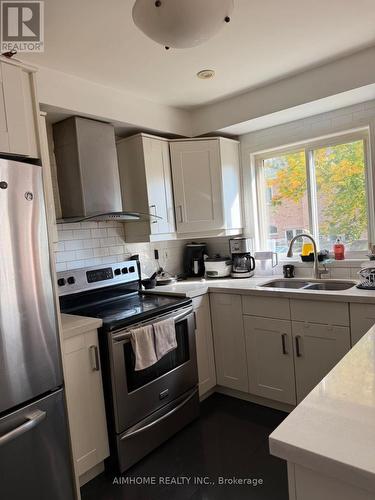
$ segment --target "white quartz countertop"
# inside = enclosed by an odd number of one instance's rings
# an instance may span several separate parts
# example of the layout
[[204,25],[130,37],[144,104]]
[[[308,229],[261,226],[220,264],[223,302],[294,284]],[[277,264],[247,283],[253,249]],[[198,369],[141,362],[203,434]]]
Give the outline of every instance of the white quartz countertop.
[[271,453],[290,462],[295,463],[322,473],[323,474],[375,493],[375,325],[369,331],[299,405],[292,412],[270,436],[269,440]]
[[93,318],[74,315],[65,314],[61,314],[62,330],[63,336],[65,339],[77,335],[93,330],[100,328],[102,325],[102,320],[97,318]]
[[[257,277],[241,279],[228,278],[218,279],[194,279],[177,282],[171,285],[159,286],[154,289],[145,291],[150,293],[185,296],[193,298],[208,293],[229,293],[245,295],[259,295],[276,297],[295,298],[312,300],[339,301],[346,302],[375,303],[375,291],[360,290],[354,286],[346,290],[334,291],[309,290],[270,288],[264,288],[260,286],[274,279],[281,279],[282,276],[273,276],[265,277]],[[304,280],[313,281],[311,278],[297,278],[298,281]],[[330,281],[348,281],[348,280],[334,280]]]

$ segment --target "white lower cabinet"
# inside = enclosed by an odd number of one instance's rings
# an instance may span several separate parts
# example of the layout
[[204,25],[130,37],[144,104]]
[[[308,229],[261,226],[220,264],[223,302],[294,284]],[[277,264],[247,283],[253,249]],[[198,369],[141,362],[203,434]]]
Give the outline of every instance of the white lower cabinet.
[[237,294],[214,293],[210,295],[217,382],[218,385],[248,393],[255,396],[295,406],[316,386],[350,349],[353,344],[375,324],[375,304],[350,304],[342,302],[245,295],[241,297]]
[[214,353],[209,300],[208,296],[204,295],[193,299],[193,305],[196,318],[196,344],[199,384],[199,395],[202,396],[216,386],[216,374]]
[[308,323],[304,322],[292,321],[293,349],[294,349],[297,404],[301,401],[327,374],[341,359],[350,349],[350,331],[349,327]]
[[248,316],[244,316],[244,324],[246,343],[247,359],[249,383],[249,392],[255,395],[274,400],[294,405],[296,401],[291,324],[290,321]]
[[246,351],[243,323],[241,295],[214,293],[210,297],[216,367],[217,383],[222,386],[241,391],[248,392],[248,381]]
[[96,329],[79,335],[64,339],[63,347],[66,395],[75,466],[78,475],[81,476],[100,463],[109,455],[107,428],[99,356],[98,335]]

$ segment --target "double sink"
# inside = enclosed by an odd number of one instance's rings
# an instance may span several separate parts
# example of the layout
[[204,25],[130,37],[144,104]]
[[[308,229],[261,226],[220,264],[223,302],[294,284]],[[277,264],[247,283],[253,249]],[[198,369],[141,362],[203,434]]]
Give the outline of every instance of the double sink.
[[337,291],[346,290],[351,288],[356,285],[356,281],[351,281],[317,280],[311,280],[283,279],[276,279],[261,285],[260,287],[271,288],[291,289],[306,290]]

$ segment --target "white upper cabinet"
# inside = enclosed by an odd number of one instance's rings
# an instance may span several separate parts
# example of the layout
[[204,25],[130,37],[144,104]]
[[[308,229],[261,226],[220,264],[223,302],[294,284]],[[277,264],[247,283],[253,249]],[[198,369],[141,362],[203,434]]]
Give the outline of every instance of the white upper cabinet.
[[241,231],[242,225],[241,198],[240,187],[239,148],[238,142],[232,140],[220,138],[207,139],[183,140],[170,141],[170,145],[177,230],[177,234],[201,233],[223,235],[237,234]]
[[38,127],[39,112],[36,101],[34,83],[34,75],[32,71],[27,68],[17,64],[1,60],[0,67],[0,152],[5,153],[36,158],[40,157],[39,152],[37,133]]
[[155,215],[162,218],[141,223],[137,222],[127,222],[126,227],[126,233],[127,241],[154,241],[175,238],[175,228],[171,170],[168,141],[164,139],[143,134],[139,134],[117,142],[117,147],[121,185],[123,198],[123,206],[125,210]]

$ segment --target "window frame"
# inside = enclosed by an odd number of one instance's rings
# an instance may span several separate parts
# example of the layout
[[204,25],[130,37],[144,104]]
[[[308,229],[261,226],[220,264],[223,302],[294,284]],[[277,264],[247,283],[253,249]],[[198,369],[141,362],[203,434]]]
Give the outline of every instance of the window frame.
[[[338,145],[362,140],[364,147],[365,179],[365,186],[367,205],[367,227],[369,244],[375,244],[374,183],[373,170],[370,166],[370,141],[368,128],[355,130],[313,139],[293,144],[269,149],[252,154],[253,176],[253,196],[254,232],[255,246],[257,250],[266,249],[268,239],[266,209],[266,202],[262,188],[264,179],[262,169],[263,161],[279,155],[288,154],[304,151],[305,155],[309,220],[310,224],[309,231],[319,244],[318,223],[316,186],[313,180],[314,173],[313,158],[314,150],[326,147],[333,147]],[[362,258],[369,252],[347,252],[347,258]],[[281,253],[280,258],[285,256]]]

